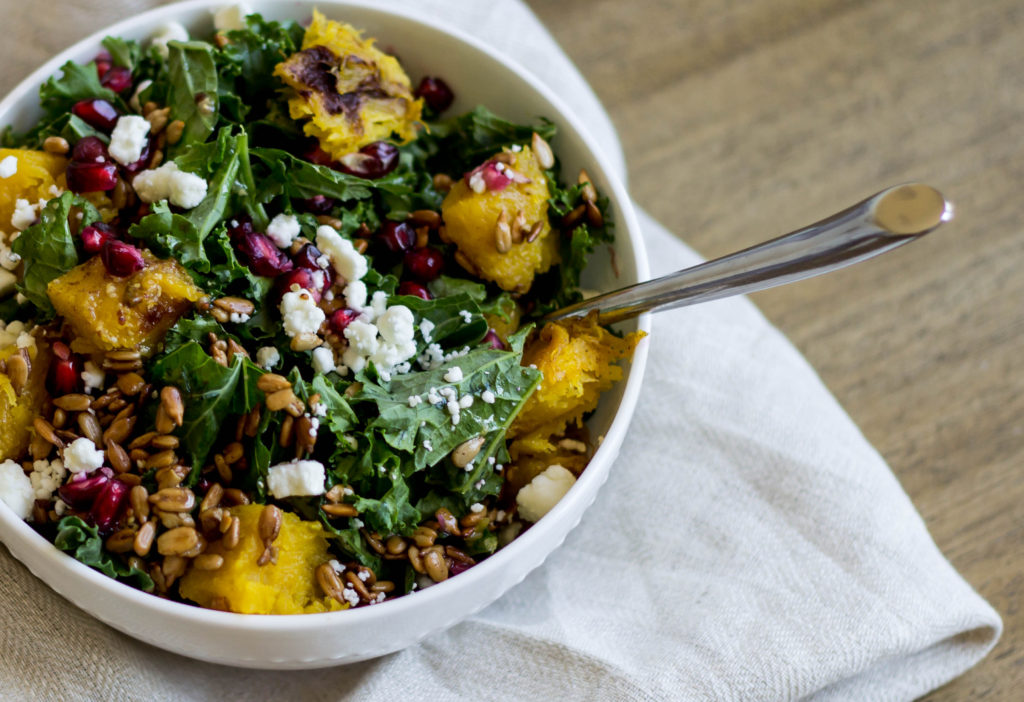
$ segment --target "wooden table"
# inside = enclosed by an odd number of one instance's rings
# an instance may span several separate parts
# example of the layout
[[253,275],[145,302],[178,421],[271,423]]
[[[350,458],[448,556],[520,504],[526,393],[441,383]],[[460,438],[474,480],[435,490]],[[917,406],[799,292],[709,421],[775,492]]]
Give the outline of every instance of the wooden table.
[[[1024,162],[1017,156],[1024,138],[1024,5],[1013,0],[736,0],[727,4],[716,0],[532,0],[532,5],[591,82],[619,127],[629,163],[632,193],[643,207],[709,258],[812,222],[890,184],[919,179],[940,186],[959,206],[955,224],[871,263],[754,297],[762,310],[798,345],[894,470],[952,564],[1003,614],[1007,630],[995,651],[972,671],[926,698],[934,702],[981,697],[1009,701],[1024,681],[1024,611],[1016,605],[1024,590],[1021,562],[1024,524],[1024,445],[1021,440],[1024,382],[1024,252],[1019,236]],[[102,6],[90,0],[0,1],[7,26],[18,28],[2,51],[1,93],[70,42],[153,1],[129,0]],[[75,16],[77,21],[55,26],[37,18]]]
[[926,700],[1019,699],[1024,676],[1024,610],[1017,605],[1024,592],[1024,421],[1024,242],[1021,238],[1024,120],[1024,5],[1013,0],[775,0],[641,0],[532,0],[535,9],[596,90],[617,125],[628,159],[631,190],[640,205],[707,257],[718,256],[810,223],[890,184],[919,179],[937,186],[958,206],[955,222],[921,241],[864,265],[754,296],[755,302],[798,346],[892,468],[924,518],[939,547],[964,576],[1002,615],[1007,629],[996,649],[973,670],[931,695]]

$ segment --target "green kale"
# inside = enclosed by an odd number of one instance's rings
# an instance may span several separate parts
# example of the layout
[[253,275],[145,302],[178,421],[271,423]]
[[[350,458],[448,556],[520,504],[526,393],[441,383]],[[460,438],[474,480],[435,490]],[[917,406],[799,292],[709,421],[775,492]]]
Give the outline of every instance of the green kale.
[[181,139],[173,148],[174,153],[179,153],[192,144],[205,141],[214,130],[217,120],[218,80],[212,45],[206,42],[196,41],[182,42],[172,41],[168,43],[169,53],[167,64],[169,83],[168,104],[171,108],[170,119],[184,121],[185,127]]
[[77,516],[66,516],[60,520],[54,543],[57,548],[68,553],[77,560],[113,578],[124,581],[147,592],[151,592],[155,586],[147,572],[125,564],[103,548],[103,540],[96,527],[90,526]]

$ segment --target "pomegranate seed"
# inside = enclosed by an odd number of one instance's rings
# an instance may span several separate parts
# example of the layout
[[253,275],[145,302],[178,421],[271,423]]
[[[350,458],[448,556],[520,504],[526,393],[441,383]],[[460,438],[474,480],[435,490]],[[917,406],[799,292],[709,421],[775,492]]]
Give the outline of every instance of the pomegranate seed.
[[251,219],[248,215],[240,215],[228,221],[227,230],[229,235],[233,241],[237,238],[249,233],[255,232]]
[[454,95],[451,89],[442,79],[435,77],[424,77],[421,81],[416,91],[416,96],[422,98],[429,107],[437,113],[441,113],[451,105],[454,99]]
[[410,276],[423,283],[429,282],[439,277],[444,263],[443,253],[432,247],[413,248],[405,254],[404,261],[405,270]]
[[127,484],[117,479],[109,479],[101,489],[92,506],[90,516],[101,534],[107,534],[111,532],[117,523],[130,488]]
[[101,77],[101,84],[116,93],[120,93],[131,87],[132,83],[132,76],[131,72],[128,68],[120,66],[113,66]]
[[101,81],[111,68],[112,64],[110,60],[105,60],[98,57],[95,60],[98,77]]
[[342,308],[333,312],[329,318],[328,322],[330,327],[336,334],[341,335],[351,322],[355,321],[359,317],[359,313],[350,309]]
[[119,113],[111,103],[103,99],[95,98],[79,101],[73,105],[72,112],[91,126],[102,131],[109,131],[113,129],[119,117]]
[[97,163],[99,158],[106,162],[110,160],[106,145],[98,137],[92,136],[86,136],[79,140],[72,151],[72,160],[87,163]]
[[465,175],[465,181],[468,187],[478,193],[485,191],[500,191],[507,187],[512,181],[510,177],[498,169],[498,162],[488,161]]
[[341,158],[338,169],[347,174],[366,179],[378,179],[391,172],[398,164],[398,149],[394,145],[384,141],[378,141],[367,145],[355,153],[347,154]]
[[416,238],[416,234],[413,228],[404,222],[400,223],[389,220],[383,220],[380,231],[378,235],[391,252],[396,253],[402,253],[411,249],[414,245]]
[[323,150],[317,141],[312,141],[303,153],[303,158],[313,164],[333,168],[337,167],[337,162],[332,158],[330,154]]
[[404,281],[399,286],[397,291],[399,295],[404,295],[415,296],[425,300],[431,300],[433,297],[427,289],[422,285],[418,283],[410,281]]
[[302,201],[303,207],[306,211],[315,214],[329,214],[336,205],[336,200],[323,195],[316,195],[311,198]]
[[497,350],[507,350],[507,347],[500,337],[494,329],[489,329],[487,333],[482,339],[481,344],[487,345],[491,348]]
[[144,268],[146,264],[140,250],[134,246],[111,238],[103,243],[100,254],[104,265],[109,274],[118,277],[127,277]]
[[266,277],[275,277],[293,269],[293,262],[267,237],[261,233],[252,231],[250,222],[247,226],[240,222],[239,232],[235,244],[246,260],[250,269],[257,274]]
[[453,561],[451,566],[449,569],[449,574],[453,576],[457,575],[471,568],[473,564],[469,564],[458,561]]
[[205,477],[201,477],[196,484],[196,491],[205,494],[209,490],[213,483],[209,478]]
[[275,281],[273,291],[274,291],[273,302],[276,308],[284,294],[292,290],[292,286],[297,285],[301,288],[309,291],[314,301],[320,303],[326,282],[326,276],[322,270],[313,271],[305,268],[296,268],[278,276]]
[[60,396],[75,392],[80,388],[81,372],[81,363],[78,357],[69,354],[69,357],[65,359],[57,358],[50,367],[49,376],[49,383],[53,396]]
[[331,287],[335,280],[334,269],[329,265],[323,268],[320,264],[323,255],[319,249],[313,244],[305,244],[293,258],[294,263],[297,267],[311,271],[315,273],[319,272],[324,274],[324,283],[321,289],[325,291]]
[[109,239],[114,238],[110,232],[95,226],[91,225],[83,228],[80,235],[82,240],[84,251],[89,254],[96,254],[100,252],[104,243]]
[[110,482],[114,472],[110,468],[102,467],[87,474],[83,473],[77,474],[70,480],[58,489],[58,493],[61,499],[74,509],[80,510],[89,509],[94,503],[97,496],[106,484]]
[[85,163],[72,161],[67,168],[66,175],[68,187],[72,192],[77,193],[108,191],[115,187],[118,175],[116,166],[108,163]]

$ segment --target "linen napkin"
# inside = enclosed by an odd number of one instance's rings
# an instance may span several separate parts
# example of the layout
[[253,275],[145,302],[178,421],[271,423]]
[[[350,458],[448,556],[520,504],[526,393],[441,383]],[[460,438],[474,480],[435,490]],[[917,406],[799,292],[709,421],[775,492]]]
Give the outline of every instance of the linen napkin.
[[[1,699],[288,699],[577,700],[911,700],[971,668],[993,647],[1002,629],[1000,618],[947,563],[891,472],[794,348],[743,298],[657,315],[640,406],[606,486],[580,524],[544,565],[495,604],[461,624],[414,647],[373,661],[314,672],[257,672],[200,663],[149,647],[108,628],[56,596],[0,547],[0,694]],[[415,5],[421,13],[441,15],[514,57],[544,79],[577,111],[620,168],[621,150],[610,121],[581,77],[527,7],[516,0],[392,1],[380,5]],[[111,2],[101,10],[87,0],[60,3],[64,44],[120,15],[159,3]],[[696,255],[646,215],[640,217],[655,276],[695,262]],[[39,34],[42,0],[28,13],[9,3],[19,35]],[[7,46],[1,55],[27,73]]]

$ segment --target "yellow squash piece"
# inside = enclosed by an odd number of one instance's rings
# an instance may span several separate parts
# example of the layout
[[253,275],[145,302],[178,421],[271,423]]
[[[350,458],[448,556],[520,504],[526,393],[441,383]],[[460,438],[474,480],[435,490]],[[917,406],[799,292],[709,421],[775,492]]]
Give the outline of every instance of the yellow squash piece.
[[[30,372],[28,382],[19,394],[6,373],[0,373],[0,462],[6,459],[16,460],[20,458],[28,444],[32,425],[35,417],[40,415],[43,404],[46,398],[45,380],[52,355],[48,347],[38,340],[35,347],[29,347]],[[0,361],[6,362],[14,355],[22,352],[14,345],[0,350]]]
[[17,172],[6,178],[0,178],[0,231],[11,233],[15,229],[10,222],[18,199],[23,199],[34,205],[41,200],[49,200],[55,196],[54,189],[64,190],[66,186],[64,174],[66,169],[67,161],[64,157],[41,151],[18,149],[0,149],[0,161],[12,156],[17,160]]
[[522,411],[510,427],[508,436],[514,440],[509,450],[514,459],[521,454],[556,454],[556,447],[548,441],[548,437],[562,435],[570,423],[581,425],[583,415],[596,408],[600,395],[622,378],[622,369],[615,362],[630,356],[644,333],[634,332],[620,339],[598,325],[595,313],[584,319],[575,318],[549,323],[525,346],[522,365],[536,365],[543,375],[541,385],[527,400]]
[[73,351],[84,353],[121,349],[137,349],[146,354],[152,352],[168,330],[203,294],[180,264],[173,260],[161,260],[144,251],[146,267],[130,276],[122,278],[108,275],[100,258],[96,256],[48,283],[47,293],[55,309],[70,325],[76,337],[72,344]]
[[394,134],[405,143],[414,138],[423,103],[413,97],[409,79],[396,59],[373,46],[374,39],[363,39],[359,31],[345,23],[327,20],[321,13],[314,11],[312,23],[305,33],[301,50],[276,67],[274,73],[295,91],[288,100],[291,118],[305,121],[304,133],[318,139],[322,149],[337,159],[375,141],[387,139]]
[[206,551],[224,556],[224,565],[215,571],[190,570],[179,583],[180,595],[206,608],[226,603],[229,611],[252,614],[300,614],[340,610],[348,607],[321,593],[315,577],[315,568],[331,559],[322,527],[318,522],[303,521],[294,513],[284,513],[279,534],[274,544],[277,548],[276,564],[256,565],[265,547],[258,535],[258,522],[263,505],[251,504],[232,508],[230,513],[240,521],[240,542],[233,550],[223,550],[217,541]]
[[[558,261],[558,242],[550,227],[547,216],[549,192],[546,179],[531,149],[524,146],[520,152],[505,151],[509,167],[530,181],[525,183],[513,181],[502,190],[475,192],[462,178],[454,184],[442,203],[442,216],[448,237],[453,241],[479,277],[496,283],[503,290],[524,293],[528,291],[536,274],[545,272]],[[503,220],[512,232],[517,226],[522,228],[519,233],[511,233],[512,242],[507,252],[499,251],[498,234],[499,220]],[[539,233],[530,242],[528,232],[539,222]]]

